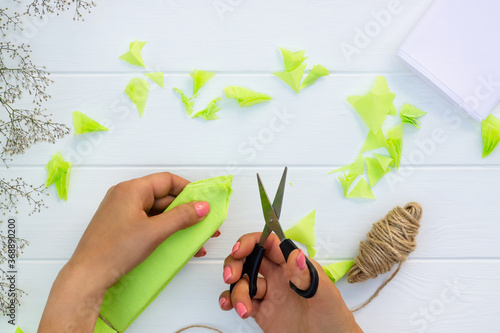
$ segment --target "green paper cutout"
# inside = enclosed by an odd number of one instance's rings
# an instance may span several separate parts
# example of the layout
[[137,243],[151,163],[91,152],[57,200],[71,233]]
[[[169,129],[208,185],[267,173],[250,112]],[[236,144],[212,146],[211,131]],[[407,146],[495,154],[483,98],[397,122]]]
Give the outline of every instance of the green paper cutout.
[[293,186],[292,182],[289,182],[290,186],[292,186],[293,188]]
[[346,165],[337,169],[331,171],[327,173],[327,175],[330,174],[342,171],[346,171],[350,170],[353,164],[348,164],[350,165]]
[[156,83],[162,88],[164,88],[164,73],[162,72],[154,72],[150,73],[146,73],[145,76],[152,80],[152,81]]
[[237,100],[240,107],[246,107],[271,100],[272,98],[268,95],[261,93],[256,92],[246,88],[235,86],[228,86],[223,90],[227,98],[233,98]]
[[90,132],[108,131],[108,129],[84,114],[78,111],[74,111],[72,115],[74,128],[75,132],[74,134],[82,134]]
[[360,153],[357,157],[355,161],[351,166],[351,167],[347,176],[347,178],[351,179],[355,179],[356,177],[364,174],[364,166],[363,155]]
[[347,198],[347,194],[352,183],[354,182],[355,178],[348,178],[346,174],[344,172],[343,176],[344,177],[340,176],[338,178],[342,186],[343,190],[343,194],[345,198]]
[[[115,285],[108,289],[99,313],[117,332],[124,332],[129,326],[148,306],[170,282],[175,276],[222,224],[226,218],[229,201],[232,191],[232,176],[223,176],[189,183],[168,207],[166,211],[185,203],[195,201],[207,201],[210,205],[210,212],[203,221],[186,229],[178,231],[157,247],[149,257],[130,272],[124,275]],[[109,332],[109,330],[101,330],[101,326],[96,325],[94,332],[102,333]]]
[[72,163],[64,160],[59,150],[56,154],[53,154],[51,160],[47,163],[46,168],[48,174],[45,187],[48,188],[51,184],[55,184],[59,199],[67,200],[67,190],[69,186],[69,182],[72,165]]
[[285,236],[290,239],[301,243],[307,246],[311,247],[315,247],[315,235],[314,228],[315,222],[316,208],[302,219],[292,227],[284,232]]
[[320,65],[315,65],[312,69],[311,71],[302,83],[299,89],[303,89],[311,85],[319,78],[323,76],[329,76],[329,71],[324,67]]
[[397,116],[397,111],[393,103],[394,97],[395,99],[395,94],[391,92],[386,81],[385,77],[381,76],[377,76],[376,80],[371,92],[376,96],[377,102],[386,112],[388,114],[393,116]]
[[24,333],[19,326],[17,326],[15,332],[16,333]]
[[347,198],[361,198],[372,199],[376,199],[376,198],[364,178],[361,178],[359,182],[357,183],[353,189],[347,196]]
[[349,261],[344,261],[330,264],[328,265],[322,266],[325,272],[331,280],[334,284],[335,283],[347,273],[354,264],[354,260],[347,260]]
[[215,75],[215,73],[206,71],[198,70],[194,69],[193,73],[188,74],[192,77],[193,81],[193,95],[195,95],[202,87],[205,84]]
[[194,100],[198,95],[199,94],[196,94],[189,98],[184,94],[182,90],[179,89],[174,87],[174,91],[180,95],[181,97],[182,102],[184,105],[187,115],[191,116],[192,112],[193,112]]
[[146,80],[134,77],[130,81],[126,87],[125,92],[130,99],[136,107],[141,117],[142,117],[146,103],[149,89],[149,85]]
[[121,59],[127,62],[128,63],[136,66],[145,67],[145,64],[143,60],[141,55],[141,51],[144,46],[147,42],[146,41],[142,42],[141,42],[137,40],[134,42],[130,43],[129,47],[129,51],[119,57],[119,59]]
[[402,120],[403,123],[407,123],[411,124],[417,128],[421,128],[420,124],[422,124],[416,119],[426,114],[428,113],[423,111],[422,111],[410,105],[405,103],[402,107],[400,111],[400,116]]
[[308,246],[306,246],[308,252],[308,256],[311,258],[314,258],[317,253],[317,251],[314,247]]
[[389,167],[390,166],[394,166],[394,162],[392,158],[382,155],[374,153],[375,154],[373,154],[378,161],[382,168],[386,171],[388,171]]
[[500,120],[494,116],[490,114],[487,118],[483,120],[481,124],[482,132],[482,137],[483,147],[482,158],[487,157],[496,147],[500,141]]
[[394,162],[396,168],[399,169],[403,144],[403,127],[402,122],[388,131],[387,149]]
[[217,112],[221,110],[221,108],[215,104],[221,100],[221,99],[222,98],[218,97],[217,98],[209,102],[206,108],[196,113],[193,117],[194,118],[198,118],[196,117],[202,118],[206,120],[215,120],[220,118],[216,115]]
[[282,54],[285,68],[285,71],[289,72],[292,71],[302,64],[305,59],[308,57],[304,57],[305,50],[302,50],[294,52],[281,48],[279,48]]
[[276,76],[279,78],[287,84],[297,93],[299,93],[300,89],[300,83],[304,73],[307,64],[303,64],[298,66],[298,67],[291,71],[286,71],[276,72],[272,74]]
[[365,159],[367,167],[367,172],[370,184],[371,188],[372,187],[386,174],[391,170],[384,169],[384,168],[377,159],[368,157],[365,158]]
[[380,130],[375,134],[370,130],[365,141],[361,150],[361,152],[364,152],[380,148],[386,147],[386,139],[383,133],[384,132]]

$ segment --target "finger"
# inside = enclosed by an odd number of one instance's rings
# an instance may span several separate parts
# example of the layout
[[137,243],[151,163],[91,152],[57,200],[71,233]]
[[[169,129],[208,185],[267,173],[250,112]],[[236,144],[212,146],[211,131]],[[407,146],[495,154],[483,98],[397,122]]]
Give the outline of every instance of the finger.
[[225,290],[219,297],[219,305],[222,310],[227,311],[228,311],[234,308],[233,307],[231,299],[231,294],[229,290]]
[[302,290],[307,290],[309,287],[311,282],[310,273],[306,263],[306,259],[305,255],[303,251],[298,249],[291,252],[286,265],[286,272],[289,279],[296,287]]
[[[257,311],[256,306],[260,303],[256,300],[260,300],[265,297],[267,290],[267,281],[263,278],[259,277],[257,283],[257,293],[252,302],[253,312]],[[219,305],[222,310],[227,311],[233,309],[233,305],[231,296],[231,292],[229,290],[225,290],[219,297]]]
[[230,284],[237,282],[240,278],[242,273],[244,261],[244,259],[237,259],[232,256],[227,256],[224,262],[223,277],[223,279],[225,283]]
[[162,242],[174,233],[179,230],[185,229],[201,221],[209,213],[210,209],[208,202],[204,201],[199,202],[190,202],[183,204],[163,213],[150,218],[153,234],[157,241]]
[[158,211],[162,212],[174,201],[176,197],[172,195],[167,195],[167,196],[157,199],[155,199],[152,207],[151,208],[152,211]]
[[[257,231],[257,233],[246,234],[239,238],[233,247],[232,252],[232,256],[238,259],[246,258],[253,250],[256,244],[260,241],[261,233]],[[278,237],[274,234],[270,234],[265,244],[265,256],[274,262],[280,264],[284,264],[285,260],[279,246],[280,242]]]
[[235,286],[231,294],[231,301],[234,308],[240,317],[244,319],[248,318],[251,314],[253,309],[252,302],[249,295],[249,285],[247,279],[244,278],[238,281]]
[[194,257],[202,257],[206,255],[207,253],[206,249],[203,247],[201,248],[200,248],[196,254],[195,253]]
[[221,234],[221,232],[219,228],[211,237],[214,238],[219,237]]

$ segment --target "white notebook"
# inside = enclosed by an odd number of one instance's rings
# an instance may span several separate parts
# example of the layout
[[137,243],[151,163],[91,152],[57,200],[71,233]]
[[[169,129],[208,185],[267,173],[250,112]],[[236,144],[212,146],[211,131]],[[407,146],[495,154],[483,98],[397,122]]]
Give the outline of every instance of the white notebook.
[[398,57],[418,75],[458,107],[474,119],[479,120],[486,118],[500,100],[500,0],[435,0],[415,27],[398,51]]

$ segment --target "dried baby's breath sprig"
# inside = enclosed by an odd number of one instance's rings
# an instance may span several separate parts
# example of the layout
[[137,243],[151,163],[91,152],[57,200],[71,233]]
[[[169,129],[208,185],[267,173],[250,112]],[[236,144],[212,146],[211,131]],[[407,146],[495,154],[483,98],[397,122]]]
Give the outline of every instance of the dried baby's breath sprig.
[[82,10],[90,13],[92,8],[96,6],[96,4],[94,1],[72,0],[33,0],[27,7],[26,14],[41,17],[44,15],[49,14],[57,13],[69,10],[74,7],[74,11],[75,9],[73,20],[84,20],[82,17]]
[[[0,34],[6,37],[6,33],[8,29],[14,30],[18,29],[22,30],[21,25],[21,14],[17,12],[9,13],[9,12],[8,8],[0,8]],[[19,2],[14,0],[13,2]]]
[[[20,200],[22,200],[26,202],[30,208],[29,215],[39,212],[44,208],[48,208],[42,197],[49,195],[44,192],[44,186],[43,184],[37,187],[30,184],[25,181],[20,177],[7,181],[4,179],[0,179],[0,211],[5,215],[8,213],[18,214],[17,208]],[[0,251],[0,264],[2,260],[2,254]]]
[[[16,306],[16,307],[21,305],[20,301],[20,297],[28,294],[25,291],[16,287],[14,289],[15,293],[14,297],[12,294],[10,281],[7,279],[9,276],[6,271],[0,268],[0,315],[5,316],[9,314],[9,305],[13,302]],[[10,297],[7,296],[10,294]]]

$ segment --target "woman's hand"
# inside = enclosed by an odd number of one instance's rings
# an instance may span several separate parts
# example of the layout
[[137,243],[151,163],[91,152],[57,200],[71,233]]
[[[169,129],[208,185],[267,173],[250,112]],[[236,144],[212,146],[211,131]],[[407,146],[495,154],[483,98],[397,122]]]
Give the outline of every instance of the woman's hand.
[[234,308],[242,319],[254,317],[258,325],[266,332],[362,332],[360,328],[356,323],[352,314],[345,304],[338,290],[317,262],[309,258],[318,271],[319,277],[319,285],[315,296],[309,299],[302,298],[290,288],[289,281],[293,282],[299,289],[306,290],[310,284],[310,276],[302,250],[293,250],[286,263],[279,246],[280,242],[275,234],[270,235],[265,246],[266,251],[261,265],[260,272],[263,277],[258,278],[257,293],[253,300],[250,299],[248,279],[244,278],[239,281],[245,259],[252,251],[260,239],[261,233],[253,233],[242,236],[235,245],[231,254],[226,259],[224,265],[223,279],[228,285],[237,282],[231,294],[228,289],[220,295],[219,302],[221,308],[227,311]]
[[[192,202],[178,206],[167,212],[164,211],[189,182],[181,177],[167,173],[159,173],[124,182],[110,188],[84,233],[73,255],[60,272],[52,288],[40,324],[38,332],[93,332],[95,324],[105,292],[123,276],[147,258],[161,243],[178,230],[184,229],[201,221],[211,210],[207,202]],[[204,256],[206,252],[202,247],[196,256]],[[221,232],[217,232],[214,236],[218,236]]]

